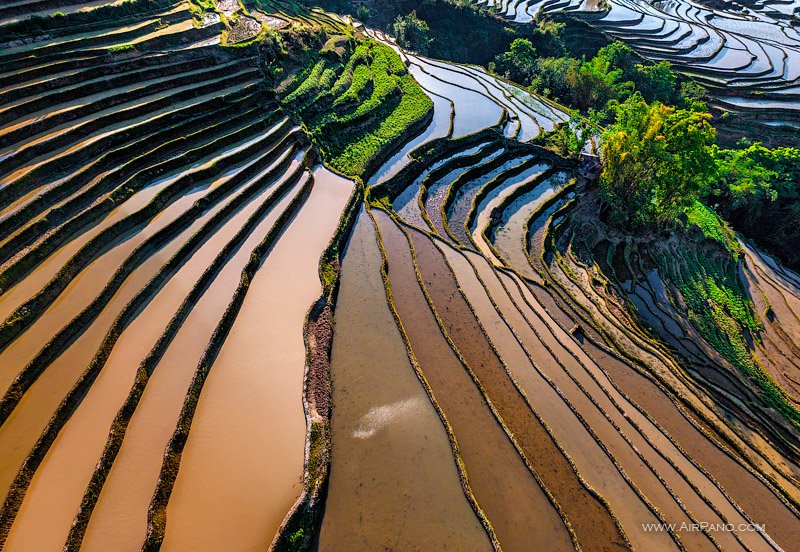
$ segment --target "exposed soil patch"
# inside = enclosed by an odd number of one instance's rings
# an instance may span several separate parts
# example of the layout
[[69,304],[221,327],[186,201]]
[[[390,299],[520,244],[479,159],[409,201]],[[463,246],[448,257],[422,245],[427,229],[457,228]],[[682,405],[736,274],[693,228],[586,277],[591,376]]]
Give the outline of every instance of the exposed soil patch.
[[255,18],[244,16],[240,16],[235,24],[228,34],[227,37],[229,43],[240,43],[255,37],[261,31],[262,23]]

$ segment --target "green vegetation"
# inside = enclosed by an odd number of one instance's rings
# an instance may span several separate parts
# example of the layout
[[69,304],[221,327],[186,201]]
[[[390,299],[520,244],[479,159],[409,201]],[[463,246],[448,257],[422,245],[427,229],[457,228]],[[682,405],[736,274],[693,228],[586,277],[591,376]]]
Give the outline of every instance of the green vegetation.
[[754,313],[753,306],[742,287],[738,278],[736,262],[726,255],[700,250],[681,250],[680,255],[670,254],[654,256],[659,264],[659,272],[679,290],[685,304],[686,315],[703,337],[718,353],[757,385],[766,404],[782,413],[795,427],[800,427],[800,411],[792,404],[783,391],[766,372],[755,357],[748,342],[757,338],[762,325]]
[[[594,57],[578,59],[564,55],[539,57],[537,53],[539,43],[523,38],[513,40],[508,51],[496,57],[490,69],[528,87],[534,91],[561,101],[584,112],[594,111],[606,111],[614,107],[608,103],[623,101],[638,90],[646,100],[670,104],[680,101],[688,104],[703,95],[697,84],[685,89],[678,86],[678,77],[672,70],[669,62],[665,61],[656,64],[644,63],[630,47],[619,42],[615,42],[600,49]],[[567,50],[559,37],[564,25],[552,23],[548,25],[539,24],[539,35],[548,51]]]
[[371,11],[366,6],[362,5],[356,9],[355,15],[357,19],[363,22],[368,22],[371,17]]
[[649,104],[637,93],[616,108],[616,121],[602,135],[602,148],[604,163],[600,179],[602,195],[609,207],[611,222],[632,231],[640,231],[654,226],[667,226],[673,224],[681,212],[693,203],[701,188],[701,184],[709,180],[715,172],[715,164],[710,150],[716,133],[709,121],[710,115],[692,110],[678,109],[658,103]]
[[326,35],[323,48],[309,47],[304,54],[305,69],[298,72],[282,101],[284,105],[295,111],[312,135],[326,161],[335,169],[350,176],[363,176],[395,148],[408,133],[413,131],[431,115],[433,104],[409,73],[399,56],[389,47],[371,39],[335,35],[330,37]]
[[687,220],[689,224],[697,227],[705,238],[716,242],[720,244],[726,249],[732,252],[734,259],[737,259],[741,252],[741,248],[738,243],[732,230],[725,221],[714,212],[701,202],[697,200],[686,209]]
[[[319,6],[328,11],[353,15],[357,20],[368,22],[369,26],[394,35],[393,27],[398,18],[406,18],[413,10],[419,20],[428,25],[430,40],[427,54],[435,58],[470,63],[486,64],[498,54],[506,50],[513,39],[519,36],[530,37],[534,34],[534,25],[510,26],[508,22],[494,15],[484,6],[479,6],[471,0],[368,0],[301,0],[308,7]],[[369,17],[364,19],[363,8],[369,9]]]
[[122,53],[130,51],[134,49],[134,46],[131,44],[123,44],[119,45],[113,46],[108,49],[109,53]]
[[300,546],[303,542],[305,535],[305,530],[301,527],[296,531],[289,536],[289,542],[290,550],[299,550]]
[[424,55],[428,53],[430,44],[432,40],[430,34],[430,29],[427,23],[423,20],[419,19],[415,10],[404,16],[398,16],[393,25],[392,29],[398,44],[402,47],[419,53]]
[[761,246],[773,252],[789,267],[800,270],[800,251],[796,246],[800,239],[800,149],[783,147],[770,149],[759,143],[742,142],[739,149],[728,150],[715,147],[712,151],[717,164],[718,176],[704,192],[704,201],[715,209],[739,231],[752,238]]

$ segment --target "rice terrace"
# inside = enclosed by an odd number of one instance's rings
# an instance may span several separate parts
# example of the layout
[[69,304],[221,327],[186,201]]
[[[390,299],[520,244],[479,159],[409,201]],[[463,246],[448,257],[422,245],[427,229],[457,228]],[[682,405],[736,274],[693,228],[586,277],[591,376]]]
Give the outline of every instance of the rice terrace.
[[3,552],[506,551],[800,551],[800,0],[2,0],[0,8],[0,548]]

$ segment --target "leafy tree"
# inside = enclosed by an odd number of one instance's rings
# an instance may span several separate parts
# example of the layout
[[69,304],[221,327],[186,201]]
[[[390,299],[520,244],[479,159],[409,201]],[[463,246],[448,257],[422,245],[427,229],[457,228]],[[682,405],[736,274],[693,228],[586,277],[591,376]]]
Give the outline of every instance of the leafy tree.
[[631,80],[635,70],[636,65],[640,58],[637,55],[629,46],[619,41],[615,41],[599,50],[596,57],[599,57],[605,60],[613,67],[622,70],[623,75],[626,79]]
[[590,108],[603,108],[609,100],[618,98],[629,86],[619,82],[622,73],[622,69],[614,69],[608,61],[601,57],[597,56],[588,61],[584,61],[579,64],[577,72],[571,72],[567,74],[567,79],[573,90],[573,105],[584,111]]
[[641,64],[636,64],[635,69],[636,75],[634,82],[645,98],[651,101],[657,100],[666,103],[673,103],[676,95],[677,75],[672,71],[671,64],[667,61],[662,61],[653,65]]
[[366,22],[370,19],[371,15],[371,11],[366,6],[362,5],[356,9],[356,17],[359,21]]
[[544,95],[550,97],[566,102],[570,102],[572,90],[567,79],[567,75],[576,72],[580,61],[575,59],[566,57],[560,57],[558,58],[538,58],[536,66],[536,75],[530,83],[531,89]]
[[401,47],[415,51],[421,54],[427,54],[431,40],[429,25],[417,16],[416,11],[413,11],[405,16],[398,16],[393,25],[393,31],[398,43]]
[[770,149],[759,143],[742,142],[736,150],[714,148],[712,152],[718,167],[718,178],[714,180],[706,191],[704,200],[712,206],[737,229],[756,241],[760,246],[778,255],[786,265],[800,270],[800,250],[797,246],[800,240],[800,153],[798,149],[783,147]]
[[771,163],[772,152],[759,143],[755,143],[744,149],[726,150],[714,147],[713,152],[718,168],[718,177],[713,188],[713,193],[725,202],[729,208],[734,209],[749,207],[753,215],[758,215],[762,205],[765,201],[775,201],[778,197],[778,192],[773,186],[773,181],[778,177],[778,173],[768,167]]
[[631,84],[619,82],[621,71],[617,69],[612,69],[606,59],[595,57],[588,61],[564,57],[559,58],[538,58],[533,69],[535,75],[531,81],[531,89],[546,96],[551,96],[583,111],[605,109],[608,100],[623,98],[628,95],[632,88]]
[[536,75],[537,65],[536,51],[531,41],[527,39],[517,38],[511,43],[509,51],[503,53],[497,56],[495,64],[504,71],[507,77],[516,82],[525,84],[529,84]]
[[603,168],[600,179],[602,194],[610,209],[610,221],[638,232],[652,226],[665,226],[673,224],[684,208],[692,203],[703,185],[711,179],[716,170],[711,148],[716,131],[709,122],[710,114],[670,107],[657,102],[649,105],[638,92],[616,108],[617,119],[602,136]]

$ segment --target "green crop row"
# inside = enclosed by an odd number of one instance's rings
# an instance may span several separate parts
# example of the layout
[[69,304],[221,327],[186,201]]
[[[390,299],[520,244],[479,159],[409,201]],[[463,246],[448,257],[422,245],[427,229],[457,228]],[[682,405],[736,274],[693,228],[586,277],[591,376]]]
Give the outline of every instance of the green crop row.
[[[738,279],[735,259],[709,254],[684,251],[679,256],[675,253],[658,257],[662,275],[667,275],[680,293],[685,303],[688,317],[706,341],[729,362],[743,373],[760,389],[765,404],[779,411],[796,427],[800,427],[800,411],[794,406],[780,387],[770,376],[752,353],[747,337],[757,340],[762,325],[754,311],[754,307]],[[706,213],[699,209],[699,213],[690,216],[690,221],[699,226],[706,236],[722,243],[728,249],[729,237],[711,212]]]
[[372,160],[377,158],[383,149],[391,150],[399,142],[413,126],[423,120],[432,111],[433,103],[410,76],[406,76],[400,86],[402,98],[397,107],[374,130],[364,132],[360,138],[348,144],[338,156],[331,160],[331,165],[337,169],[347,174],[363,175],[372,165]]
[[[363,177],[425,121],[432,114],[433,103],[410,75],[398,54],[388,46],[372,39],[358,38],[356,45],[337,34],[319,42],[326,44],[321,51],[308,53],[304,58],[305,69],[300,71],[294,81],[297,85],[283,97],[282,103],[293,110],[310,132],[328,164],[336,170],[347,175]],[[336,48],[330,47],[335,38]]]
[[697,226],[700,230],[705,238],[718,242],[725,248],[733,253],[737,259],[741,249],[732,230],[719,216],[699,201],[695,201],[693,205],[687,209],[686,213],[689,224]]

